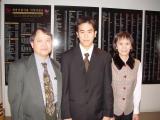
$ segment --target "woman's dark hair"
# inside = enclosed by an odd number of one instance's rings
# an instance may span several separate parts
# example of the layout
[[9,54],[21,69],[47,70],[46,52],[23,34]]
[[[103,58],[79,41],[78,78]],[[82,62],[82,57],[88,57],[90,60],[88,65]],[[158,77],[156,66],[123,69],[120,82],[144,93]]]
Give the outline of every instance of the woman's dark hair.
[[130,40],[132,48],[131,51],[132,52],[134,48],[134,40],[131,34],[125,31],[121,31],[123,32],[120,32],[116,34],[114,39],[113,42],[113,48],[114,52],[117,52],[117,48],[116,50],[117,45],[116,44],[119,39],[126,38],[128,40]]
[[36,29],[32,32],[32,33],[30,37],[30,42],[34,41],[37,31],[41,31],[47,35],[51,37],[52,40],[52,34],[45,28],[38,28]]

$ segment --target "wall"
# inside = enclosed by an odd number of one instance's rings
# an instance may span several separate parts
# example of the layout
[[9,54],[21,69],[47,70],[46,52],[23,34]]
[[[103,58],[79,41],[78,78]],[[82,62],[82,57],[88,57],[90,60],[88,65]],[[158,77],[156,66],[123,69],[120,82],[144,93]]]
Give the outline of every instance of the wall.
[[[35,3],[47,5],[51,5],[52,7],[52,13],[53,13],[54,13],[54,5],[58,5],[79,6],[87,6],[96,7],[103,8],[101,7],[118,8],[130,9],[147,10],[151,10],[160,11],[160,6],[159,8],[160,3],[160,0],[140,0],[142,1],[136,0],[118,0],[120,1],[114,0],[85,0],[85,2],[78,0],[29,0],[31,1],[25,0],[6,0],[4,1],[2,0],[2,7],[1,5],[2,14],[1,18],[4,18],[4,8],[3,4],[35,4]],[[159,95],[160,88],[160,84],[153,85],[146,85],[146,84],[142,86],[142,94],[141,107],[141,111],[144,112],[160,111],[160,93]],[[3,86],[4,95],[3,102],[5,103],[6,113],[7,116],[10,115],[9,107],[7,99],[7,86],[4,85],[4,54],[2,54],[2,67],[3,71],[2,72]],[[4,44],[4,19],[2,19],[1,24],[1,40],[2,38],[1,44]],[[51,18],[52,22],[51,25],[51,29],[53,30],[53,25],[54,15],[52,14]],[[4,53],[4,47],[3,47],[1,52]],[[101,14],[101,11],[100,12]]]

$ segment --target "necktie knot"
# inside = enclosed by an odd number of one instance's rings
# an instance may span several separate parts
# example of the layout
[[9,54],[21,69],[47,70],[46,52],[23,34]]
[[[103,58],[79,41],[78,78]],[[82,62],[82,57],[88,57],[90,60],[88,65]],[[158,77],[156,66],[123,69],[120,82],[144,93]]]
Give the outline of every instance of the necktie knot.
[[41,63],[45,70],[47,67],[47,63]]
[[85,53],[84,55],[88,60],[89,54],[89,53]]

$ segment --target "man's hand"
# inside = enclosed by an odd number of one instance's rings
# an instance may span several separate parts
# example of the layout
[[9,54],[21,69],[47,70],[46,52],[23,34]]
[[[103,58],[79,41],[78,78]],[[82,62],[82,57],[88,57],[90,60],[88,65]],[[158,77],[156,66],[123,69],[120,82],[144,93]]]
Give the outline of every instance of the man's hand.
[[108,117],[104,116],[102,120],[112,120],[111,117]]
[[139,115],[140,114],[133,114],[133,116],[132,120],[140,120]]
[[115,120],[115,117],[113,117],[109,120]]

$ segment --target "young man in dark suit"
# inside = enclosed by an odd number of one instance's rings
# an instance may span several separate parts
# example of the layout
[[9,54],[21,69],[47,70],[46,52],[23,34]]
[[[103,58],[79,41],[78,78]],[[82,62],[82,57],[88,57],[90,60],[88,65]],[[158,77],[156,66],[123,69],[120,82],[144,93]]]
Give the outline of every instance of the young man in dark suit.
[[12,120],[59,120],[61,119],[59,115],[61,99],[61,76],[60,67],[58,63],[54,60],[50,58],[49,54],[51,53],[52,47],[52,36],[50,32],[43,28],[37,28],[39,29],[35,30],[31,36],[30,42],[34,52],[32,55],[27,58],[19,60],[16,62],[10,64],[8,82],[8,96],[11,109],[11,114]]
[[95,47],[93,41],[96,36],[97,33],[95,23],[93,19],[88,17],[83,17],[77,20],[76,31],[77,36],[79,39],[79,45],[76,47],[66,52],[62,55],[61,66],[62,64],[62,99],[61,110],[62,118],[66,120],[109,120],[113,115],[113,93],[111,85],[112,76],[111,69],[111,58],[109,54]]

